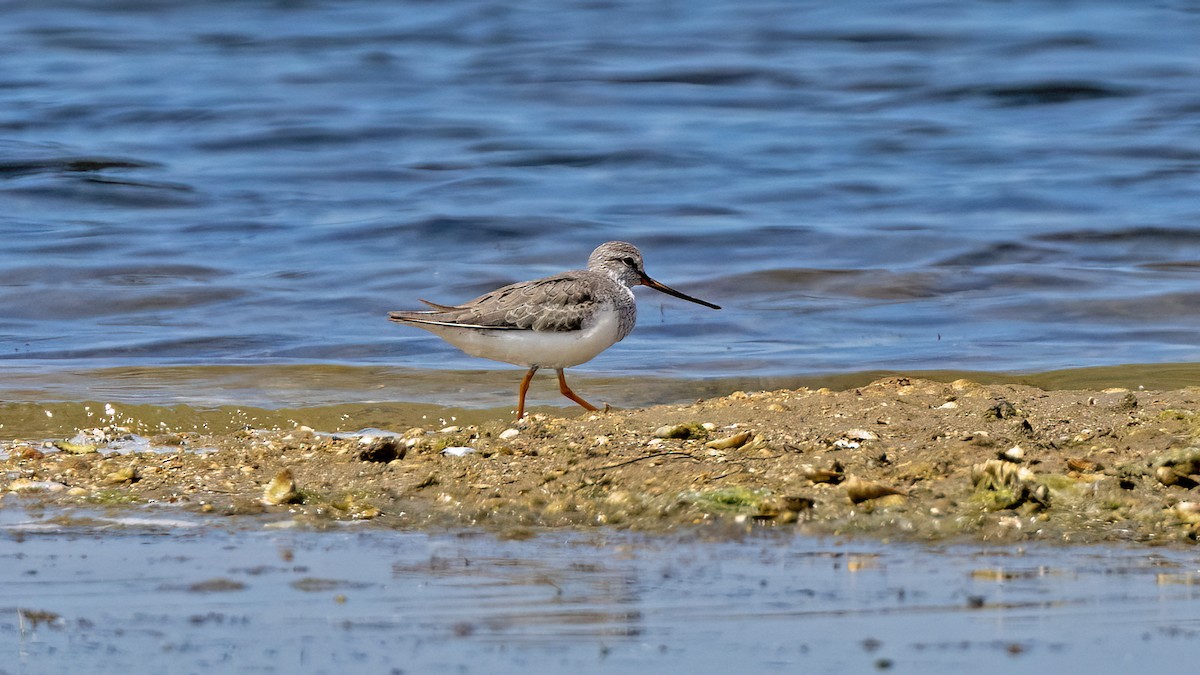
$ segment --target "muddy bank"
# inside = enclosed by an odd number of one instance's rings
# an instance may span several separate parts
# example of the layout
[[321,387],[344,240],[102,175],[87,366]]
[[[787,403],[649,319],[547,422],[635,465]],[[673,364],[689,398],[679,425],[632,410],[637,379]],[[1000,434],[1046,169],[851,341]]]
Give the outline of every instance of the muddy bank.
[[806,533],[853,533],[890,539],[1082,542],[1117,541],[1146,543],[1193,542],[1200,531],[1200,418],[1196,412],[1200,391],[1047,391],[1025,386],[932,381],[892,377],[846,391],[800,389],[730,395],[685,405],[591,414],[564,408],[564,418],[537,414],[518,424],[502,418],[471,425],[341,434],[309,429],[300,418],[293,429],[249,429],[228,434],[180,432],[138,436],[116,426],[92,430],[56,442],[4,441],[1,505],[140,508],[153,504],[221,517],[243,515],[315,525],[355,519],[390,528],[486,527],[516,537],[541,527],[614,527],[657,532],[690,526],[791,528]]

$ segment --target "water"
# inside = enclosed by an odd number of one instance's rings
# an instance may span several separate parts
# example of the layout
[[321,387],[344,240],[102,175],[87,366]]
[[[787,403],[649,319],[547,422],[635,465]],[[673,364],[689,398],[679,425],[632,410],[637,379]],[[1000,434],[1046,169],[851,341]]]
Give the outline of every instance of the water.
[[117,521],[90,513],[56,521],[6,512],[0,545],[0,649],[5,673],[62,672],[79,668],[126,672],[411,672],[524,673],[533,668],[561,672],[873,672],[1130,672],[1189,672],[1198,638],[1197,555],[1179,550],[935,547],[796,538],[779,532],[709,540],[700,531],[653,539],[627,533],[542,533],[530,540],[502,541],[490,535],[397,533],[355,528],[330,532],[199,527],[151,512]]
[[[819,373],[936,369],[1025,372],[1074,367],[1197,362],[1200,182],[1200,14],[1193,3],[829,3],[445,2],[81,2],[6,2],[0,8],[0,368],[32,379],[31,400],[56,397],[61,379],[131,367],[170,390],[172,367],[216,367],[189,395],[217,399],[226,368],[312,366],[412,373],[404,400],[426,400],[440,373],[498,367],[466,357],[429,335],[385,322],[386,310],[413,307],[418,297],[455,302],[502,284],[582,265],[594,245],[621,238],[642,246],[652,276],[725,307],[719,314],[642,289],[641,322],[632,337],[579,370],[610,376],[767,379]],[[320,390],[322,382],[299,380],[290,390]],[[65,400],[93,397],[85,383]]]

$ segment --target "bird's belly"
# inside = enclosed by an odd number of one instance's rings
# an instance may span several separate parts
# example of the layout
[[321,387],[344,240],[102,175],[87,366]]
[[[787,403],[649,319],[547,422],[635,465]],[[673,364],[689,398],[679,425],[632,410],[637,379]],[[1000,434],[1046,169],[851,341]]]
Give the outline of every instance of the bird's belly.
[[596,321],[580,330],[563,332],[524,330],[485,330],[469,328],[413,324],[433,332],[469,355],[528,367],[565,368],[585,363],[619,340],[619,321],[616,312],[603,312]]

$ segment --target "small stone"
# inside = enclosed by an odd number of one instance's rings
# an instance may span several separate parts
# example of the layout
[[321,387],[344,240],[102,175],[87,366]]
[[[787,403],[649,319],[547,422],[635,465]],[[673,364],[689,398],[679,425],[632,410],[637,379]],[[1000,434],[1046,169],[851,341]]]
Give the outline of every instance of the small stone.
[[953,401],[948,401],[937,407],[936,409],[941,409],[945,410],[956,409],[959,407],[957,403]]
[[747,430],[734,435],[706,443],[707,448],[718,450],[734,449],[739,448],[746,444],[752,438],[752,433]]
[[1085,458],[1067,458],[1066,463],[1068,469],[1079,472],[1086,473],[1093,473],[1104,468],[1099,463]]
[[1131,392],[1127,392],[1119,401],[1112,406],[1113,409],[1117,411],[1131,411],[1137,408],[1139,403],[1137,396]]
[[1178,487],[1189,489],[1196,487],[1198,483],[1188,475],[1181,473],[1174,468],[1169,466],[1161,466],[1156,469],[1155,474],[1156,478],[1162,485]]
[[894,495],[904,497],[905,493],[897,489],[877,483],[868,482],[852,476],[846,483],[847,496],[853,504],[857,504],[866,501]]
[[1168,466],[1181,475],[1193,475],[1200,474],[1200,447],[1189,447],[1170,451],[1153,459],[1152,465],[1158,467]]
[[852,429],[844,433],[844,437],[851,439],[860,441],[877,440],[878,436],[874,433],[870,431],[862,429]]
[[449,434],[450,433],[456,433],[460,431],[460,427],[455,425],[451,425],[443,428],[439,430],[439,433]]
[[505,430],[498,435],[501,440],[510,440],[520,435],[520,431],[514,428],[510,428]]
[[266,485],[263,492],[262,503],[269,505],[278,505],[298,502],[300,498],[292,472],[288,469],[283,469]]
[[689,424],[679,424],[662,426],[655,430],[653,435],[658,438],[671,439],[682,439],[701,438],[707,435],[707,430],[701,425],[693,423]]
[[1023,460],[1025,452],[1020,446],[1014,446],[1006,450],[1001,453],[1001,458],[1013,462],[1019,462]]
[[117,470],[106,475],[104,482],[111,484],[120,484],[136,482],[138,478],[137,471],[135,467],[130,466]]
[[443,449],[442,454],[447,456],[462,457],[475,452],[475,448],[464,446],[451,446]]
[[1186,523],[1195,523],[1200,522],[1200,503],[1191,501],[1182,501],[1175,505],[1174,510],[1177,516]]
[[23,460],[36,460],[44,458],[45,454],[36,448],[28,445],[24,445],[13,449],[11,453],[12,456]]
[[994,419],[1005,419],[1015,417],[1020,413],[1012,403],[1006,400],[1001,400],[984,412],[984,417]]
[[837,484],[844,480],[844,475],[839,471],[835,471],[827,469],[813,469],[808,471],[804,474],[807,479],[814,483],[822,483]]
[[18,478],[10,481],[6,489],[11,492],[36,492],[40,491],[51,492],[58,492],[67,489],[66,485],[62,483],[53,481],[38,481],[22,478]]

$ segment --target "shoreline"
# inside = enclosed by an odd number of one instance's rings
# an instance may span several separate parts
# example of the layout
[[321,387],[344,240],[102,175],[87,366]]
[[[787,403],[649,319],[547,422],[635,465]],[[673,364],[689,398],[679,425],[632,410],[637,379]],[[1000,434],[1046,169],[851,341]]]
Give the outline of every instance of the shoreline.
[[385,432],[331,434],[293,410],[290,428],[248,427],[231,432],[179,431],[142,435],[118,424],[59,440],[54,448],[41,441],[0,441],[0,507],[137,509],[152,504],[193,513],[282,521],[317,527],[344,520],[366,520],[383,528],[422,529],[480,527],[518,538],[542,528],[620,528],[655,533],[697,526],[790,528],[802,533],[929,541],[1191,544],[1200,533],[1200,390],[1043,390],[1025,385],[935,381],[895,376],[845,390],[796,389],[734,394],[690,403],[594,414],[565,408],[563,417],[537,413],[518,424],[493,412]]

